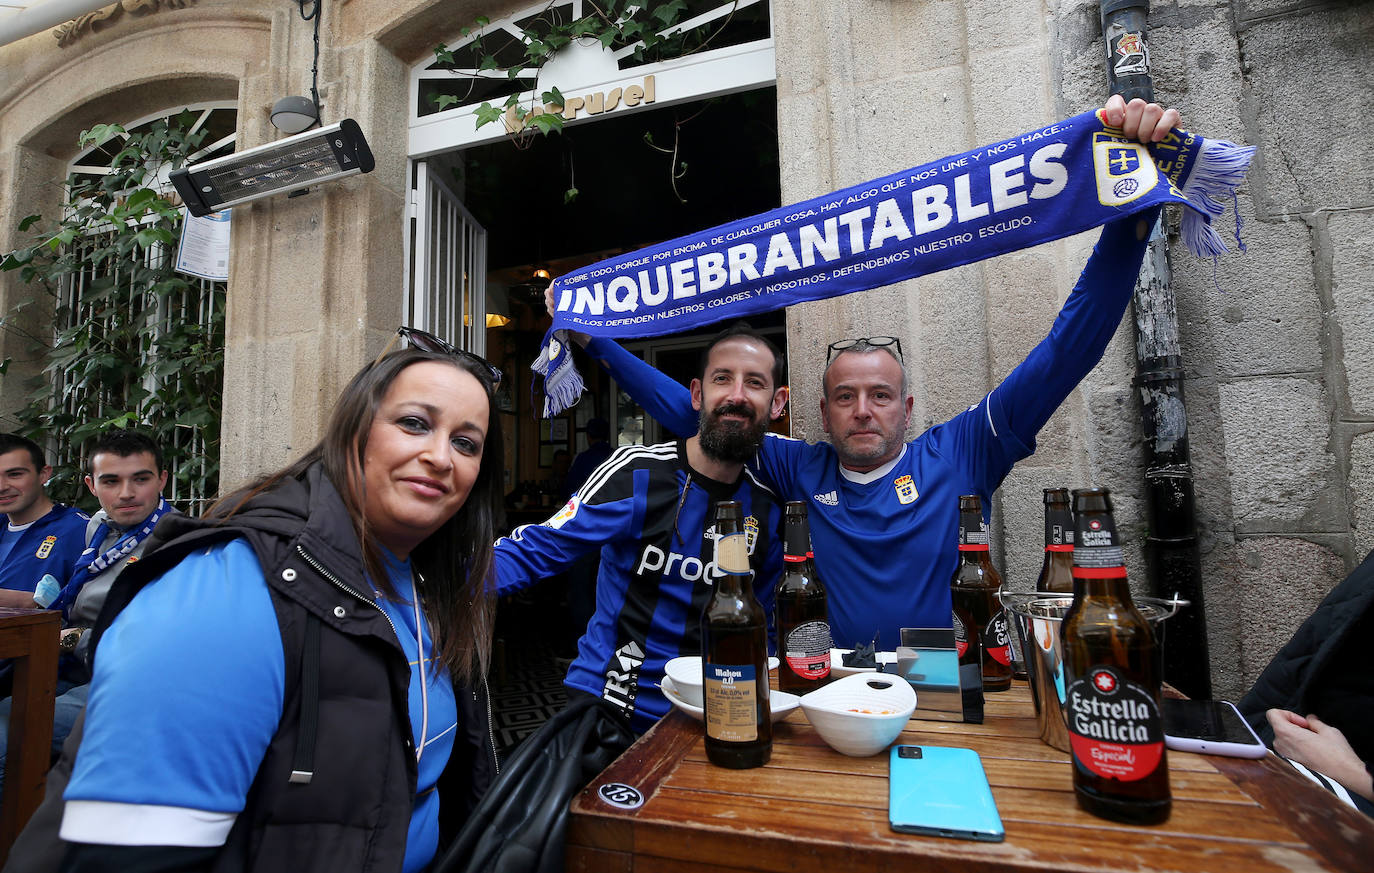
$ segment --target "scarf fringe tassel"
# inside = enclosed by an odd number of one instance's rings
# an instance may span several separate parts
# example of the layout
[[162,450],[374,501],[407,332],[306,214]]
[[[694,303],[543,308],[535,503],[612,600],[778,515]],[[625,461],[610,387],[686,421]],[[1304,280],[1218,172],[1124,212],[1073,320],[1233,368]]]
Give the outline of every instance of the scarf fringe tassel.
[[[546,337],[538,357],[531,366],[532,370],[544,378],[545,391],[544,417],[548,418],[575,405],[584,391],[584,381],[574,364],[565,330],[552,331],[550,336]],[[556,374],[556,378],[550,379],[550,374]],[[532,394],[535,388],[531,385]]]
[[[1200,257],[1218,258],[1230,250],[1213,226],[1213,219],[1221,217],[1225,210],[1225,204],[1220,200],[1229,199],[1236,206],[1236,193],[1253,158],[1255,148],[1221,140],[1207,140],[1195,164],[1191,169],[1181,189],[1183,195],[1196,210],[1184,210],[1180,230],[1183,241],[1190,251]],[[1236,243],[1244,250],[1240,238],[1240,218],[1237,210],[1236,219]]]

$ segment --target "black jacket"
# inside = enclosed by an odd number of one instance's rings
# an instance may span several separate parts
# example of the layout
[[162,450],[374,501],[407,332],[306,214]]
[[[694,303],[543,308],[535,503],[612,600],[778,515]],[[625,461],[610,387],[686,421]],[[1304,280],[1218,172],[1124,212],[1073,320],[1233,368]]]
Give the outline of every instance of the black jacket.
[[1374,691],[1367,668],[1368,635],[1374,631],[1374,551],[1344,580],[1331,591],[1285,645],[1273,658],[1237,706],[1263,741],[1272,746],[1273,733],[1264,714],[1269,708],[1282,708],[1305,715],[1313,713],[1345,732],[1356,752],[1367,762],[1372,760],[1369,723],[1374,715],[1374,695],[1360,690]]
[[[338,492],[317,464],[300,480],[289,479],[255,498],[225,523],[172,516],[158,526],[154,548],[118,578],[94,631],[93,650],[98,659],[99,636],[140,589],[192,552],[240,536],[252,546],[263,568],[282,633],[287,679],[282,719],[235,824],[210,869],[217,871],[281,871],[285,873],[401,870],[417,777],[408,706],[409,664],[385,616],[366,594],[361,550]],[[459,736],[440,785],[446,828],[452,832],[484,792],[496,769],[484,690],[455,688],[459,709]],[[83,862],[75,869],[100,869]]]

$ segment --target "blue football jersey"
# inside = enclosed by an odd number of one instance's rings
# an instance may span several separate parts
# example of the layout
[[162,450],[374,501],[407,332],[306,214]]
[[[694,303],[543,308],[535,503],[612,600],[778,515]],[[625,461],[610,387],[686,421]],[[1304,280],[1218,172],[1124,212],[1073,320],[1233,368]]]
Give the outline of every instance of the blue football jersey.
[[688,465],[684,441],[648,446],[623,446],[614,451],[561,510],[540,525],[524,525],[496,543],[495,562],[499,588],[505,592],[558,573],[582,554],[600,548],[595,611],[582,637],[565,681],[570,688],[586,691],[615,705],[629,718],[632,728],[642,733],[671,707],[659,688],[666,661],[678,656],[700,654],[700,622],[714,572],[714,505],[721,500],[740,501],[756,596],[771,618],[772,591],[781,569],[781,508],[775,495],[746,468],[737,482],[719,482],[696,472]]

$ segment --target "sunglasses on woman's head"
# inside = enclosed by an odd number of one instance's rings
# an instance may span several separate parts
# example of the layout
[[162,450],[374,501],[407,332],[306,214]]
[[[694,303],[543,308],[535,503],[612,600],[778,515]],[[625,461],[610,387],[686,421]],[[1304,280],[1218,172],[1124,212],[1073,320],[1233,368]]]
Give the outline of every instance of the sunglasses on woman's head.
[[501,383],[503,376],[501,370],[482,357],[463,349],[457,348],[445,340],[427,331],[402,325],[375,361],[374,365],[387,355],[398,338],[404,338],[413,347],[426,352],[442,354],[473,361],[481,366],[489,376],[493,386]]

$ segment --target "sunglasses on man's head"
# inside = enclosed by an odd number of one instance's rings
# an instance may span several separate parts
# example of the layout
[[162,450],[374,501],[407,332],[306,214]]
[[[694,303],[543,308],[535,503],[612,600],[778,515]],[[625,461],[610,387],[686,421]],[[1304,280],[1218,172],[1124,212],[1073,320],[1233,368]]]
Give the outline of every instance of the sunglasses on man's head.
[[489,376],[493,385],[499,384],[503,378],[501,370],[482,357],[463,349],[457,347],[430,332],[407,326],[398,327],[395,334],[374,363],[379,362],[391,349],[397,338],[404,338],[413,347],[426,352],[448,355],[473,361],[481,366]]
[[843,339],[828,345],[827,364],[834,355],[851,349],[862,344],[867,348],[882,348],[894,346],[897,358],[904,361],[900,340],[891,336],[876,336],[872,337]]

